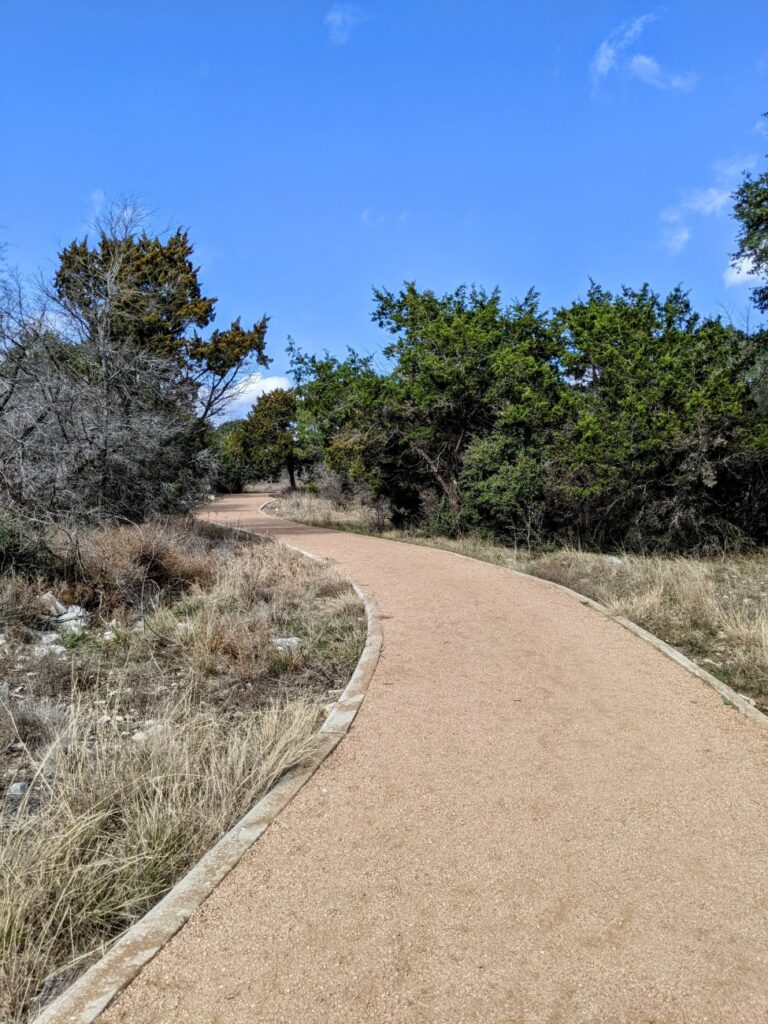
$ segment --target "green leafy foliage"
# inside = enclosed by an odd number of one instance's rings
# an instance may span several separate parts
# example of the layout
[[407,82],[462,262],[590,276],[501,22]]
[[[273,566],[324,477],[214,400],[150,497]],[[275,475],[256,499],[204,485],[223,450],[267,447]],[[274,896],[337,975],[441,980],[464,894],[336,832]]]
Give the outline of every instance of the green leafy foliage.
[[586,299],[556,313],[552,326],[561,339],[563,370],[570,385],[563,393],[561,426],[545,449],[550,502],[558,528],[591,543],[642,544],[674,548],[721,543],[741,532],[760,534],[766,525],[760,506],[768,436],[748,383],[750,350],[742,333],[715,320],[704,320],[694,313],[687,296],[678,288],[663,299],[646,285],[637,292],[625,288],[616,297],[593,284]]
[[252,479],[278,479],[283,471],[287,472],[292,489],[296,487],[296,473],[300,464],[296,432],[296,399],[293,392],[285,389],[276,389],[260,396],[246,419],[238,422],[227,439],[232,457]]
[[734,266],[748,270],[763,281],[753,289],[752,296],[757,308],[763,312],[768,311],[768,170],[757,176],[746,174],[741,184],[734,194],[734,217],[739,223],[739,234],[737,240],[737,249],[733,256]]
[[584,298],[549,314],[540,309],[536,293],[505,307],[498,293],[462,288],[441,298],[408,282],[400,293],[376,292],[374,319],[395,338],[384,347],[389,372],[375,373],[371,361],[351,353],[345,362],[293,353],[302,438],[308,462],[323,460],[326,467],[388,500],[397,517],[448,534],[468,527],[529,545],[555,540],[584,544],[677,550],[717,548],[766,538],[768,531],[768,439],[765,362],[760,338],[696,313],[681,288],[662,298],[647,285],[613,294],[593,284]]
[[212,483],[215,490],[226,493],[239,493],[248,481],[249,468],[237,443],[237,432],[243,422],[242,420],[233,420],[221,424],[209,433],[208,444],[214,459],[214,469],[212,477]]

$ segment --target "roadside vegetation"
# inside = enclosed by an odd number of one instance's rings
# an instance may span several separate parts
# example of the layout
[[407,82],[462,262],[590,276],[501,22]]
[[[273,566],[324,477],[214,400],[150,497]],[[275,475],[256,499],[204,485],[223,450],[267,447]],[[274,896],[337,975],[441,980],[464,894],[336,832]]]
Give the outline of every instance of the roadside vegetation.
[[348,681],[366,636],[363,609],[350,585],[329,568],[274,542],[251,540],[184,519],[154,519],[140,526],[105,526],[80,536],[75,550],[63,535],[50,535],[42,560],[4,573],[0,587],[0,1021],[21,1023],[64,987],[132,923],[144,914],[283,773],[307,759],[325,708]]
[[768,332],[758,315],[768,311],[768,173],[745,176],[733,199],[739,232],[733,266],[752,271],[758,319],[738,321],[697,311],[682,286],[662,294],[647,283],[610,290],[591,280],[583,296],[548,309],[534,287],[518,300],[506,302],[499,291],[461,285],[443,295],[408,281],[399,290],[375,289],[372,318],[385,334],[379,354],[307,353],[290,344],[294,393],[261,398],[247,419],[227,426],[219,451],[222,465],[235,464],[242,479],[285,472],[309,485],[334,477],[343,496],[362,495],[370,508],[385,504],[395,526],[453,538],[474,532],[511,546],[555,545],[600,551],[708,555],[749,550],[768,543]]
[[768,553],[764,549],[747,554],[727,554],[716,557],[645,555],[624,552],[608,555],[571,548],[540,550],[499,544],[475,534],[450,537],[393,528],[391,522],[382,523],[380,511],[367,506],[359,497],[340,501],[314,494],[301,492],[282,496],[269,509],[276,514],[307,524],[381,535],[388,539],[442,548],[564,585],[606,606],[612,613],[632,620],[680,650],[768,712]]

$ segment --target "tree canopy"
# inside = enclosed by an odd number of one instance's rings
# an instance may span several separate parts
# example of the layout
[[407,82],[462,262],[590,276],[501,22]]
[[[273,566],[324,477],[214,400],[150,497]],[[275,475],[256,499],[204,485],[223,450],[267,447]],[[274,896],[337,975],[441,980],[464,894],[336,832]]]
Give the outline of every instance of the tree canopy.
[[149,234],[136,210],[125,206],[110,211],[96,227],[94,239],[75,240],[61,251],[55,275],[39,299],[30,296],[7,274],[0,292],[0,496],[5,507],[36,518],[115,516],[136,520],[156,510],[188,507],[206,485],[211,465],[206,424],[222,412],[241,374],[251,365],[269,365],[265,349],[266,316],[246,331],[237,320],[225,329],[202,333],[213,321],[216,300],[203,294],[188,234],[180,229],[164,239]]
[[376,373],[370,360],[351,352],[345,360],[307,356],[293,349],[298,415],[307,463],[317,462],[389,500],[397,518],[444,530],[479,528],[516,542],[559,541],[672,550],[703,549],[765,538],[768,528],[768,432],[765,415],[766,378],[756,339],[717,318],[700,317],[681,288],[662,297],[647,285],[613,294],[593,283],[585,297],[557,310],[543,311],[533,290],[520,301],[504,306],[498,293],[463,287],[441,297],[408,281],[400,292],[375,291],[373,319],[393,337],[383,349],[389,367]]
[[733,256],[733,263],[739,269],[745,270],[756,275],[759,281],[752,293],[755,304],[760,311],[764,312],[768,311],[768,170],[757,176],[745,174],[744,179],[734,194],[734,216],[739,224],[739,233],[737,239],[737,249]]
[[229,438],[229,456],[240,463],[245,468],[241,471],[252,479],[278,480],[282,472],[286,472],[292,488],[296,488],[296,474],[300,461],[297,445],[296,426],[297,408],[294,392],[283,389],[275,389],[260,396],[247,417],[236,424]]

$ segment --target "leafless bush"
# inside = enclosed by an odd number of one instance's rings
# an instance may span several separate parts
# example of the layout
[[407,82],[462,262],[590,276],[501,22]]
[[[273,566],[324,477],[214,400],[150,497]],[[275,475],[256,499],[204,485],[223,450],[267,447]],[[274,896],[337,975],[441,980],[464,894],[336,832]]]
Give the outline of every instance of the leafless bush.
[[148,352],[126,337],[115,338],[109,327],[116,309],[131,302],[117,287],[121,258],[119,246],[114,249],[112,263],[104,267],[104,297],[91,323],[85,323],[73,305],[56,305],[53,291],[35,308],[26,307],[18,292],[12,295],[16,307],[2,318],[7,326],[0,337],[0,484],[7,508],[46,522],[67,515],[91,517],[103,513],[127,514],[138,520],[148,511],[173,503],[171,484],[194,461],[189,450],[190,423],[194,420],[195,391],[182,381],[172,359]]
[[315,470],[312,483],[314,493],[320,498],[332,502],[335,506],[340,507],[349,502],[352,496],[351,490],[340,475],[329,470],[322,464]]
[[366,506],[366,510],[371,529],[375,532],[380,534],[391,525],[391,506],[389,501],[384,498],[378,498]]
[[150,603],[161,594],[166,598],[187,589],[194,583],[205,585],[211,582],[217,571],[217,562],[211,545],[191,522],[173,519],[151,521],[137,526],[105,527],[87,533],[79,546],[78,580],[81,593],[89,603],[98,603],[105,613],[120,606],[135,607]]

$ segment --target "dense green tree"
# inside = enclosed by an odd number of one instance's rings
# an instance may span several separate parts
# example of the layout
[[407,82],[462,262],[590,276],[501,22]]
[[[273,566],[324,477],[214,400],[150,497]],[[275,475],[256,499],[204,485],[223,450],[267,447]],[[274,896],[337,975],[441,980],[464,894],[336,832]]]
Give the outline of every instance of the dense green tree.
[[475,530],[490,533],[505,540],[530,545],[540,542],[543,538],[546,512],[542,474],[541,452],[534,447],[526,448],[520,446],[514,436],[510,436],[502,427],[488,437],[475,439],[468,449],[461,475],[462,513],[463,524]]
[[442,298],[409,284],[398,294],[377,291],[374,318],[395,337],[384,349],[388,372],[374,373],[370,360],[298,357],[299,417],[308,457],[357,482],[411,516],[418,512],[440,531],[469,527],[527,544],[552,539],[590,544],[683,550],[712,548],[768,536],[768,433],[760,341],[716,319],[700,318],[680,288],[663,298],[646,286],[614,295],[593,284],[585,298],[553,313],[541,312],[535,292],[511,306],[503,306],[498,295],[462,288]]
[[[291,341],[288,350],[291,363],[291,371],[296,385],[298,442],[302,459],[310,465],[329,457],[329,452],[335,447],[356,448],[353,439],[367,420],[376,421],[374,413],[376,386],[379,378],[372,366],[372,360],[349,350],[346,359],[340,360],[328,354],[317,355],[304,353]],[[341,471],[354,471],[351,463]],[[344,446],[339,444],[341,437],[345,438]]]
[[268,367],[265,345],[268,320],[265,316],[247,331],[237,318],[226,330],[213,330],[207,339],[199,333],[213,321],[216,300],[203,295],[188,233],[180,228],[164,240],[147,233],[131,210],[120,209],[111,215],[99,226],[95,243],[86,238],[74,241],[61,251],[51,293],[55,302],[66,313],[79,341],[96,343],[105,359],[109,358],[111,344],[129,344],[151,356],[172,359],[197,395],[199,419],[207,420],[221,411],[236,379],[248,361]]
[[564,370],[570,382],[561,402],[562,424],[543,453],[551,506],[555,509],[558,528],[590,543],[627,543],[682,547],[724,540],[741,530],[760,534],[764,529],[766,428],[748,384],[750,352],[742,333],[715,320],[702,320],[692,309],[687,295],[678,288],[663,299],[646,285],[638,291],[625,288],[615,296],[593,284],[586,298],[558,312],[554,320],[562,340]]
[[302,353],[293,344],[290,349],[292,373],[296,384],[299,449],[302,460],[310,473],[322,464],[334,477],[339,498],[357,489],[375,499],[384,495],[391,504],[396,522],[400,522],[419,506],[419,486],[424,482],[421,468],[409,454],[399,434],[391,430],[386,410],[387,375],[376,372],[371,357],[363,357],[350,349],[343,361],[326,354],[319,356]]
[[487,436],[502,417],[511,431],[516,431],[522,444],[549,419],[559,386],[555,352],[545,316],[539,310],[537,294],[531,290],[524,300],[507,307],[502,305],[499,292],[461,288],[440,298],[430,291],[419,292],[411,282],[398,294],[377,290],[374,320],[395,337],[383,352],[394,363],[383,392],[383,417],[430,485],[443,497],[457,522],[461,513],[461,474],[467,449],[476,439]]
[[734,194],[734,216],[739,223],[739,233],[737,239],[737,249],[733,256],[733,264],[739,268],[746,267],[763,282],[754,288],[752,293],[755,304],[763,312],[768,312],[768,170],[757,176],[746,174],[742,183]]
[[215,429],[211,429],[206,442],[213,459],[211,482],[214,490],[226,493],[239,493],[248,481],[249,467],[237,442],[237,432],[242,428],[243,420],[232,420],[220,424]]
[[300,464],[300,457],[297,444],[296,420],[297,416],[296,398],[292,390],[276,389],[260,396],[246,419],[237,423],[230,436],[231,456],[239,459],[242,467],[251,477],[276,480],[283,472],[287,472],[291,488],[296,488],[296,474]]
[[495,411],[492,430],[474,436],[467,448],[460,475],[462,523],[477,529],[489,530],[505,538],[530,544],[540,539],[545,522],[541,453],[559,423],[561,398],[564,390],[561,343],[551,326],[549,314],[540,311],[537,293],[531,291],[522,302],[516,303],[507,310],[508,327],[506,339],[495,354],[493,362],[493,381],[489,397]]
[[344,362],[328,357],[320,359],[292,350],[304,450],[311,461],[322,452],[326,466],[353,484],[362,482],[370,493],[387,497],[398,519],[428,509],[444,528],[457,528],[461,514],[461,471],[468,448],[502,421],[518,445],[529,443],[550,420],[560,386],[556,351],[546,315],[539,309],[537,293],[531,292],[522,301],[503,308],[499,294],[463,288],[441,297],[407,283],[399,294],[376,291],[374,319],[395,337],[383,350],[390,372],[375,373],[370,358],[362,359],[352,351]]
[[382,414],[393,434],[397,436],[421,471],[437,489],[455,515],[459,513],[459,475],[464,452],[473,435],[488,429],[493,419],[490,396],[493,379],[492,358],[504,339],[505,320],[498,292],[487,294],[481,290],[461,288],[441,297],[428,290],[421,293],[411,281],[397,294],[385,290],[375,291],[374,321],[394,336],[383,354],[394,363],[382,396]]

